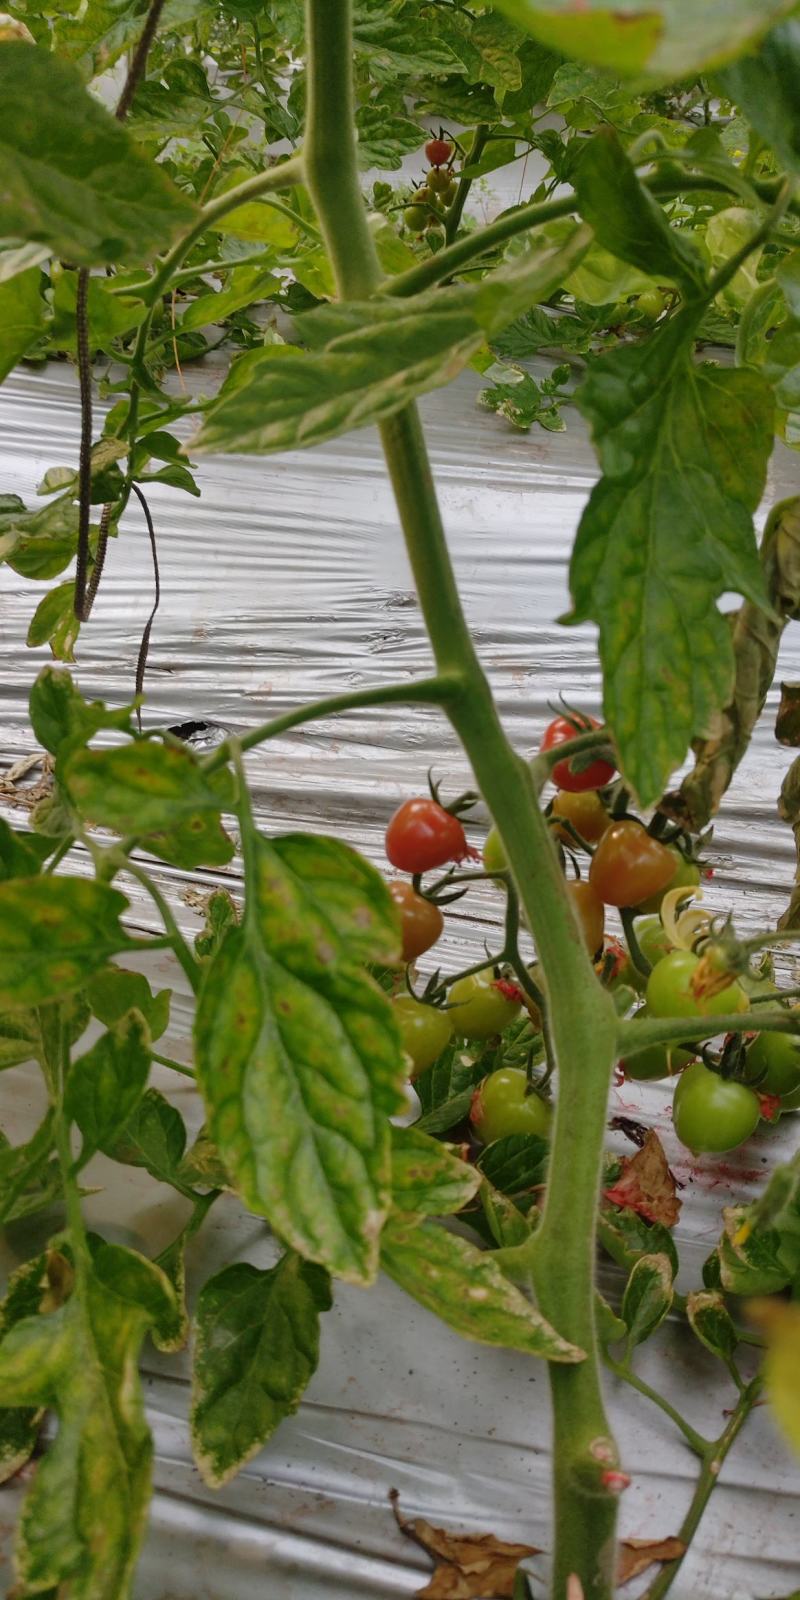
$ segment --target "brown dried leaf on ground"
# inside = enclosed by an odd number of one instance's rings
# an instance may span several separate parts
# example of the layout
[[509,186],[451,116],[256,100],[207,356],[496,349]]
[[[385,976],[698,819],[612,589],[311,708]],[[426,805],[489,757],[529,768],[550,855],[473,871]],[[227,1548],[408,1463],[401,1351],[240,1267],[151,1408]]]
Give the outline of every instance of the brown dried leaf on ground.
[[677,1196],[675,1180],[668,1165],[663,1148],[655,1132],[651,1130],[643,1147],[632,1157],[623,1157],[621,1171],[612,1187],[604,1191],[604,1198],[611,1203],[632,1209],[651,1222],[658,1222],[669,1228],[675,1225],[680,1215],[681,1203]]
[[685,1543],[676,1537],[668,1537],[658,1540],[627,1539],[621,1542],[618,1560],[617,1575],[617,1584],[624,1585],[647,1570],[651,1565],[672,1561],[682,1557],[686,1549]]
[[400,1512],[397,1492],[392,1490],[390,1497],[396,1521],[402,1532],[421,1546],[436,1562],[434,1573],[426,1586],[417,1592],[418,1600],[512,1600],[517,1569],[524,1557],[539,1553],[538,1547],[502,1542],[490,1534],[462,1534],[435,1527],[423,1519],[406,1520]]

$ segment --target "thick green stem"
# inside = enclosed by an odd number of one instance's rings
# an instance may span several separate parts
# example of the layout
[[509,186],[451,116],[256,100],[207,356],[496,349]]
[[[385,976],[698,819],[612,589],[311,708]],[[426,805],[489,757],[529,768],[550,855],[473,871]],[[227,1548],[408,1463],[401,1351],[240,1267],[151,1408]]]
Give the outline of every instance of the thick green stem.
[[[410,406],[382,424],[381,436],[420,603],[439,672],[455,685],[445,708],[470,760],[479,787],[495,820],[547,979],[553,1041],[560,1077],[551,1175],[534,1265],[536,1290],[544,1315],[567,1337],[587,1352],[585,1361],[569,1368],[552,1365],[556,1510],[553,1600],[565,1600],[578,1579],[585,1600],[610,1600],[613,1590],[616,1452],[603,1408],[594,1321],[595,1223],[609,1082],[615,1054],[616,1024],[612,999],[596,980],[571,904],[547,822],[539,808],[530,769],[508,744],[466,623],[452,570],[417,409]],[[308,0],[309,115],[304,150],[306,173],[341,295],[355,298],[373,292],[380,278],[359,185],[352,116],[350,0]]]
[[[456,238],[464,207],[471,187],[472,179],[462,175],[459,181],[454,199],[445,219],[445,244],[450,245]],[[473,164],[479,161],[489,135],[489,130],[487,124],[479,124],[475,130],[472,143],[465,161],[465,171]]]
[[658,1045],[671,1045],[707,1039],[723,1034],[767,1031],[799,1035],[798,1018],[789,1011],[764,1011],[759,1008],[757,1020],[750,1011],[718,1016],[666,1018],[648,1017],[642,1020],[621,1021],[618,1025],[618,1049],[620,1055]]

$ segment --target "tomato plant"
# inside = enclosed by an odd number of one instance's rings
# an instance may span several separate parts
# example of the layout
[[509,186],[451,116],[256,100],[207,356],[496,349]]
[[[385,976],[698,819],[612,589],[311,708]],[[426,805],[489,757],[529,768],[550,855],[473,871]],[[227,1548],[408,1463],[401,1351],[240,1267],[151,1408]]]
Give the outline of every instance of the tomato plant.
[[512,1067],[498,1069],[485,1078],[476,1090],[471,1104],[470,1119],[477,1136],[484,1143],[489,1143],[508,1135],[523,1134],[547,1135],[551,1121],[551,1109],[547,1102],[534,1092],[529,1092],[526,1075],[522,1069]]
[[[22,364],[29,415],[54,411],[50,361],[75,381],[59,459],[17,493],[41,443],[8,434],[0,539],[15,685],[26,643],[56,661],[31,676],[27,713],[8,703],[13,763],[0,782],[0,1176],[0,1212],[15,1267],[0,1309],[0,1472],[23,1496],[13,1593],[128,1600],[147,1518],[152,1445],[138,1372],[145,1334],[164,1363],[192,1337],[187,1451],[212,1490],[253,1464],[312,1381],[336,1278],[366,1290],[383,1274],[458,1335],[547,1362],[553,1427],[532,1411],[530,1437],[553,1439],[552,1520],[542,1531],[551,1600],[611,1600],[618,1582],[618,1499],[627,1482],[608,1402],[656,1400],[700,1462],[695,1489],[646,1597],[665,1600],[725,1460],[761,1393],[796,1418],[791,1364],[769,1349],[769,1333],[800,1293],[797,1158],[772,1171],[765,1194],[729,1211],[700,1285],[675,1295],[677,1195],[665,1153],[638,1121],[673,1091],[676,1135],[701,1156],[737,1147],[769,1109],[796,1109],[800,1019],[754,963],[800,926],[800,872],[778,934],[735,930],[736,907],[694,908],[670,950],[656,911],[674,885],[697,886],[694,860],[769,697],[783,628],[800,615],[800,497],[761,507],[776,437],[786,460],[798,444],[798,25],[787,0],[722,0],[709,7],[631,0],[621,9],[516,0],[470,7],[459,0],[203,0],[55,6],[20,0],[0,24],[0,382]],[[216,744],[195,741],[196,723],[157,724],[167,685],[185,682],[184,649],[148,697],[149,616],[125,705],[81,693],[130,642],[112,603],[87,636],[109,551],[138,550],[135,518],[146,528],[158,603],[161,494],[208,494],[208,457],[292,453],[317,445],[314,507],[337,578],[343,520],[325,476],[345,434],[369,426],[381,442],[407,559],[403,593],[375,599],[376,568],[344,611],[361,622],[364,660],[342,649],[339,613],[298,600],[326,645],[319,676],[341,669],[339,692],[304,705],[278,645],[281,711],[258,723],[249,686]],[[524,585],[552,551],[526,528],[521,560],[481,527],[479,558],[512,575],[531,612],[529,634],[497,609],[472,628],[459,592],[416,401],[477,372],[487,387],[460,440],[482,476],[500,429],[587,432],[597,453],[597,482],[584,471],[564,617],[598,643],[586,680],[602,685],[602,720],[570,712],[551,721],[532,760],[513,745],[493,686],[522,682],[545,704],[549,660],[573,660]],[[483,857],[504,888],[491,897],[458,815],[431,796],[405,800],[385,833],[389,864],[432,885],[389,883],[368,856],[385,799],[377,761],[363,784],[355,850],[297,742],[298,782],[320,832],[279,831],[281,752],[255,785],[250,753],[312,722],[377,711],[414,783],[424,717],[443,731],[435,763],[465,766],[494,825]],[[637,1346],[672,1312],[671,1337],[718,1356],[724,1431],[710,1440],[636,1372]],[[767,1302],[765,1367],[739,1369],[740,1297]],[[603,1148],[615,1064],[622,1060],[637,1115],[613,1116],[615,1132],[644,1144],[633,1158]],[[414,602],[414,657],[396,677],[386,607]],[[164,962],[193,1030],[173,1056],[164,1042],[172,989],[150,986]],[[317,552],[289,516],[280,531],[301,588]],[[176,540],[163,582],[181,558],[180,595],[192,615],[198,552]],[[216,572],[227,531],[211,501],[201,564]],[[800,767],[789,767],[779,802],[800,843]],[[597,1291],[596,1243],[620,1271],[614,1312]],[[466,970],[446,971],[438,942],[446,914]],[[280,608],[258,549],[247,592]],[[704,1057],[642,1092],[634,1088],[701,1044]],[[631,958],[604,935],[604,907],[619,908]],[[798,742],[790,690],[777,717],[783,749]],[[536,482],[536,447],[514,456],[515,486]],[[189,1313],[184,1286],[188,1243],[198,1287]],[[185,922],[200,899],[204,925],[192,942]],[[253,1261],[232,1258],[241,1238],[258,1239]],[[646,1010],[631,1012],[649,960]]]
[[756,1129],[760,1118],[758,1096],[743,1083],[726,1080],[698,1061],[685,1069],[680,1078],[674,1095],[674,1120],[676,1133],[683,1144],[696,1153],[724,1153],[744,1143]]
[[620,907],[640,906],[647,897],[665,888],[675,874],[675,860],[669,850],[653,837],[635,820],[623,820],[612,824],[601,837],[590,866],[589,880],[605,904]]

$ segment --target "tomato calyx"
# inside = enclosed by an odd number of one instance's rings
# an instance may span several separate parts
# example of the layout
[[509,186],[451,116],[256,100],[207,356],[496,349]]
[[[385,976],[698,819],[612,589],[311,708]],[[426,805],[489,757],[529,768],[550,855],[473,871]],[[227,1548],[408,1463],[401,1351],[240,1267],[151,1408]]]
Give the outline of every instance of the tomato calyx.
[[431,137],[426,143],[424,149],[425,156],[433,168],[443,167],[451,162],[456,147],[455,141],[440,127],[438,136]]

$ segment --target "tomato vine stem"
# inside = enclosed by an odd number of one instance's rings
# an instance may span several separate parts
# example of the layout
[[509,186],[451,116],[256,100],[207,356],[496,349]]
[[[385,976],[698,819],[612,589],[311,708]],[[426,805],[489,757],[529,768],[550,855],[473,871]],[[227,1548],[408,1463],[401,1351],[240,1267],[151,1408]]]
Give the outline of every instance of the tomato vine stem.
[[[529,766],[509,746],[464,616],[447,546],[427,452],[416,408],[411,405],[381,424],[381,438],[423,614],[439,672],[456,681],[445,708],[472,765],[475,778],[497,826],[548,983],[553,1039],[560,1080],[548,1193],[536,1244],[534,1280],[541,1311],[561,1333],[587,1352],[586,1360],[569,1368],[553,1362],[550,1371],[554,1416],[555,1544],[551,1591],[554,1600],[564,1600],[578,1578],[586,1600],[612,1600],[617,1501],[610,1478],[618,1463],[601,1393],[594,1310],[595,1227],[609,1082],[614,1058],[616,1023],[612,999],[598,983],[582,939],[546,819],[540,811]],[[352,115],[352,11],[350,0],[307,0],[308,110],[304,151],[306,179],[332,262],[339,295],[354,298],[374,293],[382,280],[359,183]]]

